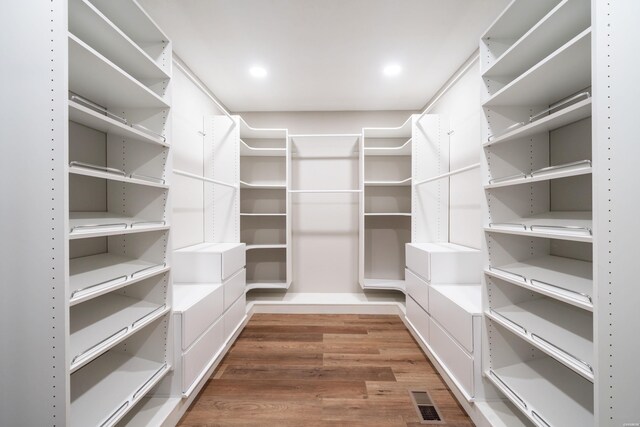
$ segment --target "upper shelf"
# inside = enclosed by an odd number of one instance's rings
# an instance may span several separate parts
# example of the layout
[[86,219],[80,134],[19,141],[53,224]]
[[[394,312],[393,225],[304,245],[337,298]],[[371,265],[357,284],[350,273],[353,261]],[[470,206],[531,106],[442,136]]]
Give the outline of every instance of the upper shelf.
[[165,80],[171,78],[152,58],[87,0],[72,0],[69,5],[69,31],[99,52],[125,71],[137,79],[154,79]]
[[287,129],[275,128],[254,128],[248,125],[245,120],[241,117],[239,117],[240,129],[240,138],[245,139],[279,139],[286,140],[287,136]]
[[590,26],[590,2],[583,0],[564,0],[526,33],[506,51],[484,72],[483,77],[504,76],[517,77],[541,59],[557,48],[558,41],[567,41]]
[[98,9],[129,37],[139,44],[153,44],[161,42],[169,42],[168,38],[136,1],[128,0],[90,0],[93,5]]
[[362,133],[364,138],[410,138],[412,135],[412,120],[413,116],[409,116],[409,118],[401,125],[397,127],[375,128],[363,128]]
[[501,178],[491,179],[489,184],[484,186],[487,189],[503,187],[557,179],[590,174],[592,173],[591,160],[584,160],[565,164],[551,166],[536,170],[526,174],[519,174]]
[[405,179],[392,181],[366,181],[363,183],[367,186],[410,186],[411,184],[412,178],[410,177]]
[[241,156],[253,156],[276,157],[286,157],[286,148],[270,147],[263,147],[253,146],[249,144],[241,139],[240,142],[240,152]]
[[397,146],[374,146],[364,147],[364,154],[367,156],[410,156],[412,152],[412,140],[411,138],[402,144]]
[[490,38],[499,39],[517,39],[524,34],[544,16],[558,4],[560,0],[543,0],[529,1],[513,0],[509,5],[491,25],[481,38],[484,39]]
[[591,30],[587,29],[581,33],[497,92],[484,103],[484,107],[505,106],[544,106],[552,104],[591,85]]
[[168,108],[169,104],[159,96],[143,85],[95,50],[69,32],[69,90],[79,94],[108,109],[119,108]]
[[286,189],[286,184],[284,183],[262,182],[263,183],[255,182],[251,183],[240,180],[240,187],[243,188],[269,189]]
[[591,116],[592,102],[591,98],[589,98],[578,102],[531,123],[525,124],[518,128],[490,139],[490,140],[482,145],[486,147],[511,141],[544,132],[547,132],[578,121]]
[[69,166],[69,174],[86,176],[127,183],[162,189],[168,189],[169,185],[165,183],[164,179],[133,174],[127,174],[117,169],[110,168],[78,162],[72,162]]
[[137,129],[124,123],[118,121],[106,115],[93,110],[74,101],[69,100],[69,120],[100,131],[105,133],[119,136],[166,147],[170,145],[164,139]]
[[69,239],[74,239],[126,234],[151,231],[160,231],[170,229],[165,220],[151,220],[146,218],[132,217],[110,212],[81,212],[71,211],[69,214]]

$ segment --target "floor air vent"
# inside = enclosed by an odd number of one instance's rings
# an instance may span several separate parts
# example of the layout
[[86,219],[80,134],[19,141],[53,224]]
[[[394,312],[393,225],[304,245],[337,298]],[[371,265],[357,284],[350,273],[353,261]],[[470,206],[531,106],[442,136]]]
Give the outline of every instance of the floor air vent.
[[434,404],[428,392],[424,391],[411,391],[410,394],[421,420],[421,424],[443,424],[445,423],[439,413],[438,409]]

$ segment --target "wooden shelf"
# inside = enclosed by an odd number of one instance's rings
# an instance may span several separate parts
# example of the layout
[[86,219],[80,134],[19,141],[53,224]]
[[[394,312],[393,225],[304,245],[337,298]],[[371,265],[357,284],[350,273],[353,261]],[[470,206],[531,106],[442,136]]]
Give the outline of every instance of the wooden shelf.
[[540,60],[556,49],[558,41],[568,40],[590,26],[590,3],[583,0],[563,0],[541,20],[528,31],[504,53],[483,73],[483,77],[506,76],[517,77]]
[[71,374],[151,322],[168,312],[170,308],[166,305],[161,305],[114,293],[110,293],[75,306],[71,311],[70,318],[70,341],[69,352],[71,360],[70,370]]
[[485,230],[490,232],[529,236],[541,237],[586,242],[592,242],[592,213],[579,211],[555,211],[521,218],[515,218],[490,224]]
[[168,80],[169,76],[155,61],[132,40],[94,6],[88,0],[72,0],[69,5],[69,31],[100,53],[126,72],[137,79]]
[[73,239],[125,234],[154,231],[167,230],[169,227],[164,220],[150,220],[145,218],[124,216],[119,214],[108,212],[69,212],[69,226],[70,228],[69,239]]
[[110,351],[100,357],[87,366],[71,375],[71,395],[70,426],[79,427],[105,425],[112,425],[124,416],[143,395],[147,391],[160,381],[170,369],[166,363],[153,361],[129,354]]
[[[135,177],[135,175],[123,175],[116,173],[98,170],[80,165],[69,165],[69,174],[86,176],[104,179],[112,181],[117,181],[132,184],[140,185],[155,188],[168,189],[169,185],[162,182],[156,182],[149,180]],[[158,181],[165,181],[162,179],[158,179]]]
[[106,253],[71,259],[69,263],[69,292],[70,298],[69,302],[71,306],[159,274],[170,270],[164,263],[159,264],[139,259]]
[[593,264],[589,262],[551,255],[547,255],[494,267],[490,266],[484,273],[516,285],[533,290],[539,293],[589,311],[593,311]]
[[492,308],[485,314],[491,319],[543,351],[590,381],[594,382],[593,325],[592,313],[549,298],[544,297],[507,306]]
[[161,109],[168,108],[169,104],[159,96],[140,83],[91,47],[70,33],[69,38],[69,90],[82,96],[108,109],[119,108],[154,108]]
[[590,98],[571,105],[548,116],[496,137],[483,144],[484,148],[494,145],[513,141],[517,139],[521,139],[533,135],[553,130],[586,118],[591,116],[592,104],[591,98]]
[[[587,380],[579,376],[552,358],[546,357],[513,364],[508,366],[493,369],[499,380],[489,371],[486,375],[508,398],[528,416],[539,424],[544,425],[537,421],[531,411],[535,411],[550,426],[594,426],[594,420],[593,412],[594,402],[593,385]],[[524,408],[519,398],[526,403],[528,408]]]
[[69,120],[100,131],[105,133],[119,136],[159,146],[167,147],[170,145],[161,138],[144,132],[93,110],[69,99]]
[[531,183],[536,182],[545,181],[576,176],[591,174],[592,172],[591,161],[585,161],[583,162],[575,162],[564,165],[558,165],[529,173],[529,174],[516,177],[506,177],[502,179],[497,178],[494,182],[484,186],[485,189],[497,188]]
[[548,106],[591,85],[591,30],[587,29],[578,35],[516,79],[498,91],[483,104],[484,107],[511,106]]

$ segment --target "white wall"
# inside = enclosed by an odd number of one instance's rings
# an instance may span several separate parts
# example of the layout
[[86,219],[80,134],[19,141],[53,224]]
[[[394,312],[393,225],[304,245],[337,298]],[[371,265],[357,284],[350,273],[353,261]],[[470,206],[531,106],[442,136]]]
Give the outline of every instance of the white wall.
[[[222,113],[213,102],[196,84],[194,84],[180,68],[174,65],[172,80],[172,104],[173,126],[172,144],[174,164],[174,168],[202,176],[204,171],[203,141],[203,117]],[[172,220],[172,236],[174,249],[204,242],[204,191],[211,191],[210,184],[173,174],[171,187],[173,207]]]
[[[460,78],[430,109],[429,113],[448,115],[452,124],[450,128],[453,132],[450,137],[450,170],[456,169],[480,162],[481,146],[481,120],[482,112],[480,104],[481,79],[479,73],[479,64],[476,59]],[[450,177],[450,242],[480,249],[482,232],[481,199],[483,190],[481,183],[480,168],[472,170]]]

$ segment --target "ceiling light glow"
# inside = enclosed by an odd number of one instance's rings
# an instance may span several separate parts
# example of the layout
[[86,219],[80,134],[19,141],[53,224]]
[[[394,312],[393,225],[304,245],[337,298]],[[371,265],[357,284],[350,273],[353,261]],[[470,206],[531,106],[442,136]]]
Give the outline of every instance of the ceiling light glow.
[[389,77],[393,77],[397,76],[402,72],[402,68],[399,64],[393,63],[394,64],[389,64],[384,67],[383,70],[384,75]]
[[257,78],[263,78],[267,76],[267,71],[264,67],[258,66],[254,66],[250,68],[249,72],[252,77]]

